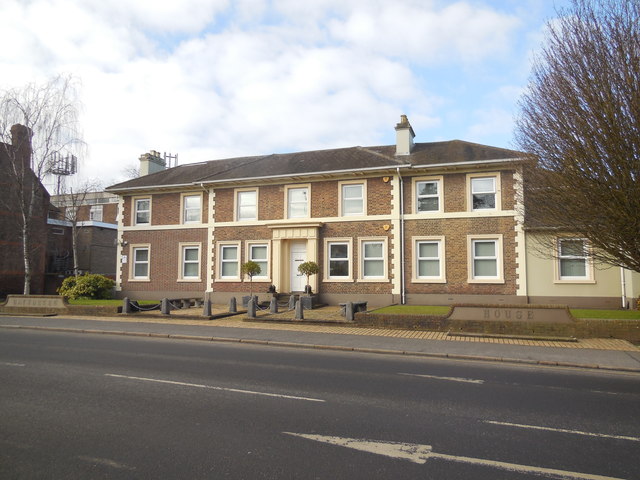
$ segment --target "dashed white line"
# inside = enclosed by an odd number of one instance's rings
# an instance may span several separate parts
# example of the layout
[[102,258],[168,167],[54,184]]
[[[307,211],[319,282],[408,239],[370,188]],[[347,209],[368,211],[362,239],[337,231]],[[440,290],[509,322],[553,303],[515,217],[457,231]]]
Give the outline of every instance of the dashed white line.
[[27,364],[18,363],[4,362],[0,362],[0,365],[5,366],[23,367],[27,366],[25,365]]
[[520,428],[539,430],[573,434],[587,436],[633,441],[640,442],[640,437],[626,436],[615,435],[596,433],[573,430],[531,425],[519,424],[504,422],[486,420],[484,423]]
[[112,374],[105,374],[105,376],[141,381],[175,385],[184,386],[237,393],[288,399],[318,402],[325,402],[325,400],[313,398],[270,393],[231,388],[213,386],[175,381],[140,377]]
[[485,380],[477,379],[473,379],[457,377],[452,377],[438,376],[423,374],[399,373],[399,375],[411,376],[442,380],[460,382],[464,383],[483,384]]

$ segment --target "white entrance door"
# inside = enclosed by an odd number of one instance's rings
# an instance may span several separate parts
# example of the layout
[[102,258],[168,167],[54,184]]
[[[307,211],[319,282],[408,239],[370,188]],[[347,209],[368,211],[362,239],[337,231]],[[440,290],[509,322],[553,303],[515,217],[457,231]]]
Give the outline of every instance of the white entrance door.
[[306,243],[301,242],[291,243],[290,254],[290,290],[293,292],[303,292],[306,284],[306,276],[298,272],[298,266],[306,261]]

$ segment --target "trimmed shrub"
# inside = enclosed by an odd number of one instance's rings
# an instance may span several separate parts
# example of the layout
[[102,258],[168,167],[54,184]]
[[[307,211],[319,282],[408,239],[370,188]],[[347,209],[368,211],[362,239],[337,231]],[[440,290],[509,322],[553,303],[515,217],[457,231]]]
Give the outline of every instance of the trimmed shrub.
[[70,299],[84,298],[93,299],[108,299],[112,298],[112,290],[115,285],[114,280],[99,274],[86,274],[78,277],[73,276],[65,278],[61,286],[58,290],[58,294]]

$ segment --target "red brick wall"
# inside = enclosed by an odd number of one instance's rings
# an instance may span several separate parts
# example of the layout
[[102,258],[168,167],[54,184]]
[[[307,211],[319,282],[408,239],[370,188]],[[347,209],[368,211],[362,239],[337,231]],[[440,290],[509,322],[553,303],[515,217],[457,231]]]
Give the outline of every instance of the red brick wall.
[[[122,253],[128,255],[128,263],[121,266],[122,287],[124,290],[145,291],[165,290],[188,291],[198,290],[204,292],[206,286],[207,234],[206,229],[181,229],[177,230],[139,231],[125,232],[128,244]],[[202,282],[178,282],[180,263],[180,250],[178,244],[182,242],[201,242],[201,250],[200,266]],[[151,244],[150,267],[149,273],[150,281],[129,281],[129,272],[132,262],[131,247],[138,244]]]

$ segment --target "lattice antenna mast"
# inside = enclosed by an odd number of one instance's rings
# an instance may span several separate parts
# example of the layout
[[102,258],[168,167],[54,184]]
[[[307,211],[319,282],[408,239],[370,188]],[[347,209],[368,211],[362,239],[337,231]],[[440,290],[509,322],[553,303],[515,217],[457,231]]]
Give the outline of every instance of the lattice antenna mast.
[[170,153],[164,152],[163,157],[165,161],[166,167],[166,168],[170,168],[178,166],[178,154],[173,155]]
[[62,183],[62,178],[77,173],[77,157],[74,155],[68,154],[64,156],[59,152],[53,152],[50,166],[47,173],[55,176],[56,190],[57,195],[61,195]]

